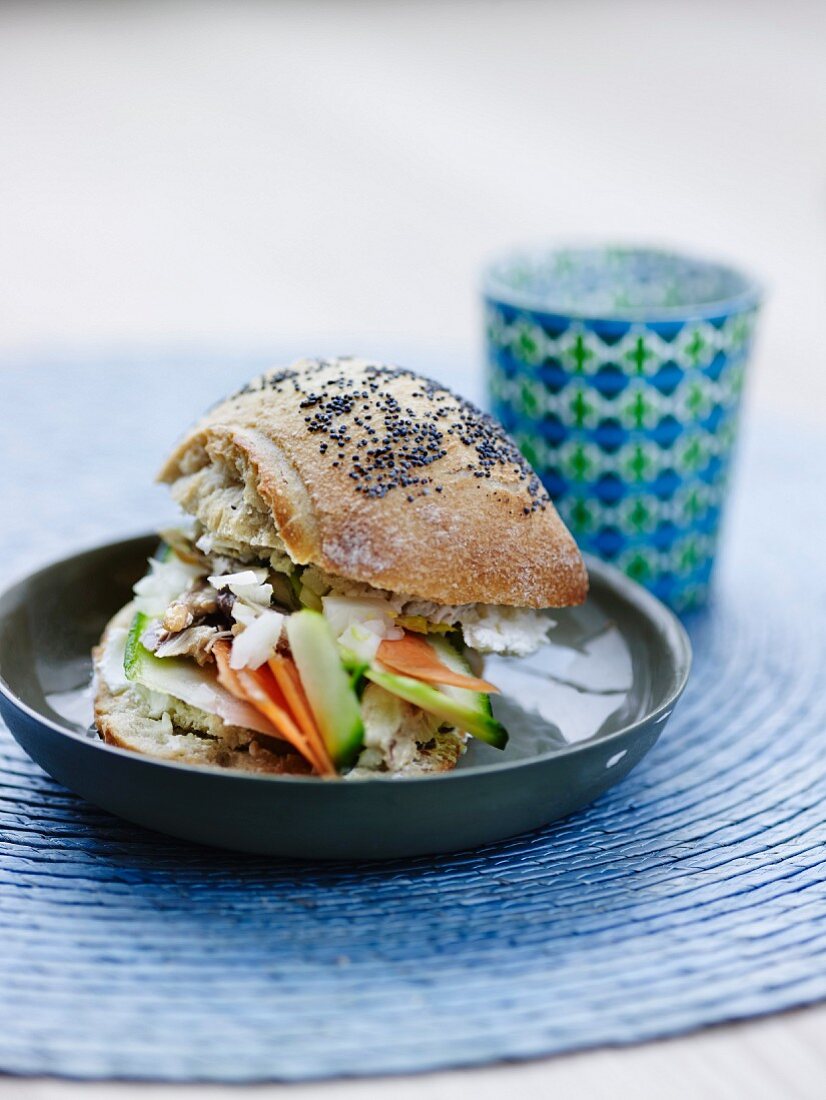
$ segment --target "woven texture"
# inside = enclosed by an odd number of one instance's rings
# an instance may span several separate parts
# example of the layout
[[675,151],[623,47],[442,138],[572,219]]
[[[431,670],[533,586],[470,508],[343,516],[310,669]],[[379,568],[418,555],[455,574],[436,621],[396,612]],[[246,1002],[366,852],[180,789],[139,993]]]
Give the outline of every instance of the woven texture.
[[[469,854],[378,865],[310,864],[231,855],[186,845],[124,824],[54,785],[0,730],[0,1071],[223,1081],[415,1070],[544,1054],[607,1042],[633,1042],[727,1019],[782,1009],[826,996],[826,721],[822,478],[826,452],[799,434],[784,436],[775,428],[753,432],[741,457],[713,610],[690,622],[697,662],[688,690],[659,745],[625,782],[587,810],[555,827]],[[182,423],[196,383],[204,405],[251,372],[180,360],[174,370],[147,357],[140,365],[113,361],[108,368],[4,368],[4,392],[20,416],[4,424],[0,460],[22,472],[15,484],[3,481],[3,509],[12,518],[0,535],[3,566],[18,571],[91,541],[146,527],[169,513],[161,492],[147,486],[147,473]],[[57,455],[72,474],[53,486],[45,475]],[[171,397],[157,400],[163,377]]]

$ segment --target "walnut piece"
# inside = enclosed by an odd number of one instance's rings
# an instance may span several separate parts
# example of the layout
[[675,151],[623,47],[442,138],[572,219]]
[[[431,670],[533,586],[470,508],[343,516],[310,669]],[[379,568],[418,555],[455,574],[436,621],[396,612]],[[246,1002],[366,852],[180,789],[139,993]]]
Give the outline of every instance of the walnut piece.
[[163,618],[163,625],[164,629],[171,633],[176,633],[185,629],[193,623],[194,619],[194,614],[184,603],[178,602],[174,602],[167,609]]

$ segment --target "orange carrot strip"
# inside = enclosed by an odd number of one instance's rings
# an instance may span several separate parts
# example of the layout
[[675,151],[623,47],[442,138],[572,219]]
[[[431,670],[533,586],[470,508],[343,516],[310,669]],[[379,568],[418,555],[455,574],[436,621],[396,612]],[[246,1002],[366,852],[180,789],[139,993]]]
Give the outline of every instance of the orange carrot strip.
[[239,681],[235,670],[230,667],[229,660],[232,645],[224,639],[215,643],[212,649],[213,655],[215,656],[218,669],[218,680],[230,693],[243,701],[248,701]]
[[267,663],[298,725],[310,744],[314,746],[320,759],[324,759],[331,771],[336,772],[304,691],[297,668],[293,660],[276,654]]
[[415,679],[438,684],[445,684],[483,693],[498,693],[499,689],[487,681],[451,670],[439,660],[434,650],[422,636],[405,632],[405,636],[398,640],[383,640],[379,646],[376,656],[380,662],[392,670]]
[[244,669],[237,671],[239,681],[250,702],[266,715],[287,740],[305,756],[321,774],[335,774],[335,770],[329,761],[322,758],[315,746],[302,732],[287,709],[279,704],[276,699],[284,700],[281,692],[268,669]]
[[272,677],[267,678],[249,669],[233,670],[229,664],[230,644],[224,641],[215,644],[213,649],[218,667],[219,680],[230,692],[253,706],[270,721],[278,735],[288,742],[320,772],[326,775],[326,762],[318,758],[314,749],[292,719],[285,705],[285,701]]

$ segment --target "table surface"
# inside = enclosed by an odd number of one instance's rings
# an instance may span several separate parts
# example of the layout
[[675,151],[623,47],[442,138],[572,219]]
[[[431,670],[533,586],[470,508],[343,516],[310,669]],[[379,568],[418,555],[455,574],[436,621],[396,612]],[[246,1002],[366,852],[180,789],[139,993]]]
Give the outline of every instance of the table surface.
[[[794,0],[778,5],[718,0],[541,5],[501,4],[319,3],[256,5],[5,5],[0,13],[0,146],[16,150],[0,174],[0,235],[6,268],[0,295],[0,350],[213,342],[214,348],[295,344],[313,332],[311,351],[341,349],[389,355],[412,344],[464,355],[479,342],[474,284],[484,256],[513,241],[574,237],[664,240],[735,258],[765,278],[770,290],[748,404],[821,425],[826,417],[826,375],[818,354],[825,277],[823,200],[826,169],[826,6]],[[499,1096],[513,1089],[523,1096],[815,1097],[826,1088],[826,1006],[631,1048],[594,1051],[523,1064],[392,1079],[239,1089],[197,1087],[197,1096],[299,1095],[368,1098],[390,1088],[398,1097]],[[189,1087],[0,1079],[0,1097],[184,1097]]]
[[248,1096],[263,1099],[294,1097],[298,1100],[370,1100],[391,1094],[395,1100],[452,1100],[469,1096],[477,1100],[498,1100],[503,1096],[563,1100],[615,1100],[627,1097],[637,1100],[695,1100],[778,1100],[820,1100],[826,1080],[826,1009],[825,1005],[750,1022],[708,1029],[688,1036],[632,1047],[597,1050],[519,1064],[401,1077],[295,1085],[253,1085],[240,1087],[150,1085],[130,1083],[83,1083],[42,1079],[0,1079],[0,1099],[7,1100],[194,1100],[236,1100]]

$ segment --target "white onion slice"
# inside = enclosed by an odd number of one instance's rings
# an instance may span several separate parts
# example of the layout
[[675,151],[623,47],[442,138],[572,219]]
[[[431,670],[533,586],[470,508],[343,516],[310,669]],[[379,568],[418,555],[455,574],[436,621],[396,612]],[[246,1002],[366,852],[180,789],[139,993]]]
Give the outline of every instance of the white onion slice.
[[209,582],[216,590],[229,589],[236,597],[248,602],[268,607],[271,601],[273,590],[272,585],[265,583],[267,573],[266,569],[250,569],[233,574],[215,575],[209,576]]
[[403,631],[394,625],[395,613],[389,601],[379,597],[356,597],[326,596],[322,598],[323,613],[336,637],[340,638],[350,627],[356,624],[363,627],[377,635],[381,639],[396,640],[403,637]]
[[188,590],[197,579],[203,576],[204,569],[184,562],[173,554],[165,561],[150,559],[150,571],[134,585],[135,606],[137,610],[151,617],[162,615],[171,603]]
[[270,610],[264,610],[233,639],[229,663],[232,669],[252,668],[256,669],[265,663],[274,652],[282,631],[285,616],[278,612]]

